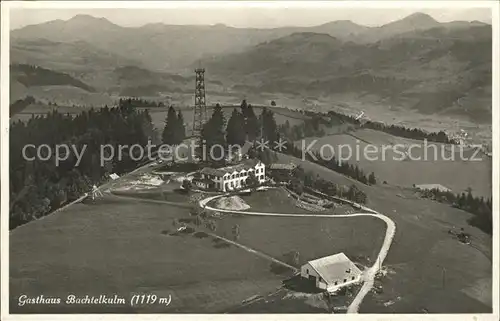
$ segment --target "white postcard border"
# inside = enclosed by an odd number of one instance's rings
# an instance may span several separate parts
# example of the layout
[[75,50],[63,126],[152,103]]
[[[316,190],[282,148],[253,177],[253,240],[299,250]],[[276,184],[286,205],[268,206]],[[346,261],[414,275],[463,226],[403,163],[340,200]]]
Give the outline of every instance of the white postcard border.
[[[244,320],[331,320],[331,318],[350,320],[477,320],[499,320],[499,301],[500,297],[499,282],[499,252],[500,240],[499,236],[500,212],[499,200],[500,192],[499,179],[500,151],[499,68],[499,3],[494,1],[328,1],[219,1],[107,1],[2,1],[1,6],[1,95],[1,115],[0,119],[1,137],[1,260],[1,320],[87,320],[91,319],[108,320],[229,320],[237,319]],[[8,314],[9,256],[9,149],[9,37],[10,28],[9,10],[14,8],[49,9],[132,8],[237,8],[257,7],[262,8],[320,8],[325,7],[348,8],[417,8],[421,9],[442,8],[491,8],[492,12],[493,43],[492,78],[493,95],[492,112],[493,165],[492,174],[493,190],[492,194],[493,204],[493,288],[493,314],[366,314],[338,315],[334,316],[318,314],[257,314],[251,315],[239,314],[235,315],[213,314],[202,315],[198,314],[143,314],[139,315],[127,314],[60,314],[56,315],[46,314],[30,315]]]

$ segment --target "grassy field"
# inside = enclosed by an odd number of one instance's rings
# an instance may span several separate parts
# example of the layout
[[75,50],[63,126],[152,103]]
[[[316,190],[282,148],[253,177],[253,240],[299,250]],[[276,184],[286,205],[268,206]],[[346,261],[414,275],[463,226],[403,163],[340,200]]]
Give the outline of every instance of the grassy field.
[[[410,187],[414,184],[441,184],[449,188],[455,193],[460,193],[471,187],[474,195],[490,197],[492,188],[491,181],[491,159],[484,157],[482,161],[473,161],[461,160],[458,147],[455,151],[455,157],[453,161],[447,160],[451,157],[450,146],[445,147],[441,144],[435,144],[439,147],[435,159],[433,147],[427,147],[427,161],[425,159],[423,142],[397,137],[378,131],[363,129],[350,134],[333,135],[316,138],[307,138],[295,144],[300,148],[314,143],[312,150],[320,150],[322,146],[329,145],[334,146],[334,154],[338,158],[340,151],[344,159],[349,159],[349,163],[356,163],[367,173],[374,172],[379,182],[386,181],[390,184]],[[390,149],[383,153],[382,146],[391,146],[395,144],[415,144],[422,147],[416,147],[410,152],[415,160],[401,160],[401,155]],[[364,155],[365,148],[370,145],[376,147],[378,152]],[[331,157],[331,149],[325,147],[322,152],[327,159]],[[445,159],[441,153],[441,148],[447,148],[444,153]],[[464,153],[465,156],[472,157],[472,153]],[[349,145],[352,156],[349,158],[349,149]],[[359,158],[356,154],[359,147]],[[404,151],[400,146],[398,151]],[[347,146],[340,149],[339,146]]]
[[354,261],[365,265],[374,260],[380,249],[385,232],[385,224],[376,218],[364,217],[340,218],[275,217],[225,216],[217,222],[217,234],[231,238],[232,227],[237,223],[240,228],[240,237],[239,242],[254,249],[261,251],[269,255],[282,259],[285,254],[291,251],[298,251],[300,255],[300,263],[302,264],[310,260],[343,252]]
[[[75,205],[68,209],[24,226],[11,232],[10,271],[11,302],[10,307],[12,313],[96,313],[127,313],[132,312],[155,313],[201,313],[222,312],[242,305],[242,301],[256,295],[265,296],[276,291],[289,275],[273,270],[271,263],[234,246],[221,246],[209,237],[197,237],[193,235],[172,236],[166,234],[173,231],[172,220],[189,217],[187,209],[152,203],[139,199],[126,199],[107,196],[102,199]],[[301,263],[311,259],[343,251],[355,261],[366,265],[377,255],[386,228],[382,222],[369,218],[279,218],[226,216],[217,222],[217,234],[230,238],[232,225],[239,224],[241,233],[240,243],[279,259],[288,251],[299,251]],[[15,304],[22,293],[32,297],[42,294],[46,297],[60,297],[64,300],[69,293],[79,296],[104,294],[111,296],[115,294],[126,299],[137,293],[154,294],[160,297],[172,296],[172,303],[168,307],[156,305],[144,307],[73,305],[32,305],[20,307]],[[288,200],[286,193],[276,190],[267,192],[257,192],[245,198],[251,204],[277,204],[276,208],[268,207],[270,211],[284,210]],[[326,312],[320,308],[311,308],[306,299],[294,299],[296,305],[295,312]],[[135,197],[156,199],[155,191],[141,191]],[[304,211],[292,205],[297,213]]]
[[[347,211],[351,211],[355,210],[351,206],[339,204],[336,203],[334,207],[320,212],[313,212],[307,211],[295,205],[296,201],[292,196],[288,196],[288,192],[281,188],[279,189],[272,189],[264,191],[256,191],[249,195],[245,195],[239,196],[251,207],[245,211],[264,212],[286,213],[293,214],[308,214],[306,213],[315,214],[346,214]],[[213,200],[210,205],[214,206]]]
[[[233,246],[222,247],[212,241],[210,237],[200,238],[190,235],[182,236],[167,236],[164,231],[172,229],[172,220],[188,216],[187,210],[162,204],[150,204],[140,200],[127,200],[110,197],[94,203],[76,205],[69,209],[33,222],[11,232],[10,243],[10,263],[11,311],[15,313],[42,312],[218,312],[236,308],[248,297],[275,292],[285,276],[272,273],[270,263]],[[361,308],[361,312],[422,312],[423,308],[431,312],[465,312],[486,313],[491,311],[491,237],[467,224],[470,214],[433,201],[417,199],[411,190],[389,185],[366,186],[315,164],[294,159],[296,163],[328,180],[345,185],[355,184],[367,193],[369,206],[392,218],[397,226],[396,235],[385,264],[390,273],[382,282],[384,293],[375,295],[371,293]],[[231,238],[231,229],[237,223],[240,227],[240,238],[238,242],[279,259],[287,252],[298,250],[301,262],[343,251],[353,260],[367,265],[379,251],[385,229],[384,223],[374,218],[299,218],[226,216],[217,222],[217,234]],[[21,308],[15,304],[19,294],[65,297],[69,292],[78,295],[117,294],[126,298],[135,293],[152,293],[162,296],[172,295],[172,303],[169,307],[155,306],[145,308],[124,306],[47,306],[34,305]],[[301,210],[291,204],[284,193],[257,192],[242,198],[256,210],[283,211]],[[471,246],[461,244],[447,233],[448,229],[461,227],[473,236]],[[288,156],[278,155],[281,162],[293,160]],[[296,312],[311,311],[302,305]]]
[[[219,312],[237,304],[251,296],[274,291],[281,283],[283,277],[270,272],[269,262],[235,247],[217,248],[209,237],[201,239],[191,235],[181,236],[168,236],[161,233],[172,228],[172,219],[188,216],[186,210],[162,204],[147,204],[138,201],[117,199],[111,197],[93,204],[78,204],[65,211],[44,218],[12,231],[10,238],[10,290],[11,296],[10,309],[11,313],[45,313],[68,312],[74,313],[97,312],[162,312],[166,313],[185,312],[198,313]],[[169,307],[155,305],[146,307],[110,306],[35,305],[20,307],[16,305],[19,295],[24,294],[31,296],[43,295],[49,297],[59,296],[64,298],[71,293],[79,296],[104,294],[109,295],[116,294],[127,299],[134,293],[154,294],[164,297],[173,296]]]
[[[367,206],[387,215],[396,222],[396,234],[385,263],[395,274],[390,274],[382,282],[384,294],[371,296],[361,307],[361,312],[389,312],[398,313],[407,312],[420,313],[425,308],[433,312],[458,313],[462,312],[475,313],[491,313],[492,262],[491,264],[492,250],[491,237],[475,227],[468,226],[467,220],[473,215],[468,213],[434,201],[416,198],[411,190],[389,185],[366,186],[321,166],[295,159],[296,163],[328,180],[342,184],[354,184],[367,193],[368,201]],[[472,245],[463,245],[447,233],[450,228],[463,228],[471,235]],[[290,161],[290,156],[278,155],[281,161]],[[393,299],[395,303],[386,307],[383,303]]]
[[189,201],[189,196],[185,194],[179,193],[181,192],[164,191],[160,188],[155,189],[151,189],[139,191],[113,191],[113,195],[121,196],[146,199],[154,200],[171,202],[180,204],[187,205]]
[[[376,218],[368,217],[335,218],[299,217],[276,217],[223,215],[221,219],[217,221],[217,234],[231,238],[232,227],[237,223],[240,227],[240,237],[239,242],[250,247],[263,252],[274,257],[281,257],[286,253],[292,251],[299,251],[301,264],[316,258],[343,252],[354,261],[364,264],[373,261],[380,249],[385,233],[385,223]],[[250,196],[242,196],[243,200],[252,207],[247,211],[259,211],[273,213],[309,213],[297,207],[293,203],[282,190],[270,190],[266,191],[255,192]],[[321,212],[317,214],[329,214]]]

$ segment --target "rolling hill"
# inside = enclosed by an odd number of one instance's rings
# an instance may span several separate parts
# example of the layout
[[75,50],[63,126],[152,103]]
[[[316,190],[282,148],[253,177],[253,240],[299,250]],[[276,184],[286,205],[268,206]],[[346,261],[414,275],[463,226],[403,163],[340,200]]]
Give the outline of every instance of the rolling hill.
[[82,40],[67,42],[57,42],[45,39],[32,39],[30,40],[14,40],[11,44],[10,54],[11,58],[11,64],[24,64],[35,65],[58,72],[66,73],[73,77],[93,86],[94,87],[105,88],[111,84],[107,74],[117,68],[130,65],[141,66],[140,62],[127,58],[122,55],[112,53],[98,48]]
[[[77,93],[84,98],[95,94],[95,88],[73,77],[68,74],[44,68],[35,65],[19,64],[12,64],[10,67],[10,91],[11,113],[15,114],[34,102],[34,97],[38,101],[47,103],[60,102],[64,101],[71,104],[67,98],[71,96],[67,93]],[[27,104],[23,103],[26,100]],[[76,104],[76,101],[71,102]]]
[[318,33],[324,33],[342,40],[366,43],[371,43],[403,33],[419,30],[425,30],[441,26],[449,29],[466,28],[480,23],[459,22],[455,23],[439,23],[427,14],[417,13],[403,19],[378,27],[367,27],[345,20],[335,21],[312,27],[285,27],[268,29],[246,28],[235,28],[220,24],[210,26],[204,25],[191,26],[167,25],[159,23],[148,24],[140,27],[123,27],[112,23],[104,18],[97,18],[87,15],[78,15],[66,21],[56,20],[40,24],[28,26],[11,31],[11,40],[18,49],[24,46],[23,42],[44,39],[58,43],[86,43],[95,50],[99,49],[113,55],[124,56],[139,63],[144,67],[154,70],[166,71],[181,70],[200,59],[230,53],[240,52],[260,43],[280,38],[295,33],[307,32]]
[[58,72],[33,65],[19,64],[14,64],[10,66],[10,73],[11,79],[16,81],[27,87],[59,85],[66,85],[80,88],[89,92],[93,92],[94,88],[64,73]]
[[417,12],[402,19],[381,26],[368,29],[363,33],[360,34],[354,39],[360,42],[373,42],[392,37],[399,34],[410,32],[435,28],[440,26],[441,24],[430,16],[429,15]]
[[46,39],[55,42],[72,43],[76,41],[83,41],[96,48],[117,55],[126,54],[128,58],[139,61],[146,67],[156,70],[169,70],[188,65],[204,56],[226,52],[236,51],[274,37],[275,38],[285,35],[288,31],[282,30],[237,29],[222,25],[208,26],[179,26],[159,24],[149,24],[135,28],[122,27],[114,24],[105,19],[101,19],[86,15],[78,15],[66,21],[57,20],[41,24],[28,26],[11,32],[11,36],[14,42],[23,40]]
[[211,92],[232,92],[258,95],[262,93],[315,96],[335,96],[343,93],[354,94],[354,99],[366,96],[424,113],[467,116],[475,121],[489,122],[491,118],[491,25],[480,22],[455,21],[441,24],[427,14],[417,13],[379,27],[365,27],[346,20],[336,21],[312,27],[288,27],[269,29],[233,28],[221,24],[210,26],[182,26],[159,24],[149,24],[139,27],[121,27],[105,19],[84,15],[78,15],[66,21],[60,19],[11,31],[11,55],[13,63],[38,65],[44,68],[65,73],[107,95],[138,96],[157,96],[166,93],[192,92],[192,71],[201,61],[210,73]]
[[228,78],[235,82],[240,82],[253,87],[253,91],[260,92],[328,95],[349,92],[371,94],[390,100],[410,100],[409,107],[424,113],[434,113],[438,112],[467,113],[469,109],[460,103],[472,96],[483,99],[483,104],[474,108],[474,113],[469,113],[479,120],[488,120],[491,116],[491,26],[475,26],[467,28],[450,29],[445,27],[439,27],[418,32],[414,31],[373,43],[365,44],[343,41],[325,34],[307,33],[298,33],[258,45],[242,53],[227,55],[204,61],[204,65],[221,78]]
[[181,91],[186,90],[189,85],[191,89],[194,77],[188,78],[178,75],[152,71],[134,66],[126,66],[117,68],[112,72],[111,76],[115,85],[114,91],[121,96],[158,96],[160,93],[165,92]]

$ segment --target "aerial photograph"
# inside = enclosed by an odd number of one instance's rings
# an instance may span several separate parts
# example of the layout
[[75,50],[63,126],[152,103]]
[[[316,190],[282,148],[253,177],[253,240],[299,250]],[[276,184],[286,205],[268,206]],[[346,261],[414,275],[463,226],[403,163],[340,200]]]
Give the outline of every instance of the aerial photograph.
[[353,7],[280,5],[186,6],[97,8],[45,7],[32,3],[26,6],[2,3],[9,17],[9,68],[9,141],[9,175],[2,188],[9,190],[8,237],[8,314],[372,314],[493,314],[495,305],[493,267],[493,180],[492,35],[495,25],[490,7],[441,7]]

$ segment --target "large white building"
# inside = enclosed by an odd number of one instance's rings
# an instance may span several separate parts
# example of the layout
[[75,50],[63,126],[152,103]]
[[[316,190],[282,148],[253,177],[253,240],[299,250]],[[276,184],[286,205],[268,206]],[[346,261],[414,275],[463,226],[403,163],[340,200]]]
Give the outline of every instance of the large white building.
[[340,253],[329,256],[310,261],[305,264],[301,267],[301,277],[309,280],[314,283],[317,288],[331,292],[343,286],[351,284],[360,281],[362,272],[359,269],[344,253]]
[[200,171],[201,179],[197,180],[196,184],[203,188],[214,188],[223,192],[226,192],[243,188],[248,183],[247,180],[250,175],[255,175],[260,185],[265,181],[265,164],[259,161],[252,159],[242,160],[240,164],[232,166],[214,169],[215,168],[204,168]]

